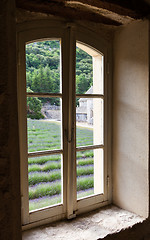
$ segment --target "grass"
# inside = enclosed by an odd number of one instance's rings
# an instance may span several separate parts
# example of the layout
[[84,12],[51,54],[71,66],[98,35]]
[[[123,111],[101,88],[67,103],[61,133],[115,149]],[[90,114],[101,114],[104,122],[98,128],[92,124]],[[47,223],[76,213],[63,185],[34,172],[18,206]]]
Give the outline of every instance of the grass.
[[84,159],[82,158],[93,157],[94,156],[93,151],[94,150],[85,150],[87,151],[83,151],[77,152],[77,159],[81,158]]
[[61,184],[58,182],[56,182],[52,184],[51,185],[46,183],[43,184],[43,183],[40,184],[35,187],[29,187],[29,199],[33,199],[45,196],[52,196],[58,194],[62,193],[61,192]]
[[45,156],[39,157],[29,158],[28,161],[28,165],[33,164],[41,164],[41,165],[50,161],[60,161],[61,159],[61,155],[54,155],[52,156]]
[[53,122],[46,122],[38,120],[34,120],[28,119],[27,123],[28,127],[28,151],[30,152],[37,151],[48,150],[59,149],[61,146],[61,127],[59,123]]
[[37,172],[46,172],[51,170],[60,169],[61,169],[61,163],[59,162],[47,162],[47,163],[42,165],[40,164],[33,164],[28,166],[28,170],[29,174],[31,172],[39,171]]
[[[60,180],[61,178],[61,171],[59,170],[53,170],[55,171],[51,171],[47,173],[48,172],[30,172],[29,176],[28,174],[28,178],[29,186],[31,186],[39,183],[46,182],[51,182],[56,180]],[[93,174],[93,166],[89,166],[85,167],[86,166],[77,168],[77,177],[79,176],[83,176]]]
[[[28,168],[29,176],[28,174],[29,186],[29,206],[30,210],[38,209],[43,207],[52,205],[61,202],[61,153],[56,155],[43,156],[37,157],[33,157],[28,159]],[[61,124],[54,122],[49,122],[38,120],[32,120],[28,119],[28,151],[31,152],[57,149],[61,149]],[[77,152],[77,194],[78,198],[79,198],[93,194],[93,188],[94,184],[93,175],[93,150],[87,150],[85,151]],[[93,145],[93,130],[91,129],[77,127],[77,147],[82,146]]]
[[77,165],[79,166],[92,165],[93,165],[94,162],[93,159],[89,159],[85,160],[77,160]]
[[93,176],[91,177],[85,178],[81,178],[77,179],[77,191],[79,191],[89,189],[94,187],[94,183]]
[[93,131],[90,129],[81,127],[77,127],[76,135],[77,141],[77,147],[82,146],[92,145],[93,143]]
[[[49,161],[44,164],[40,163],[43,161],[42,158],[40,162],[39,161],[38,159],[37,163],[38,161],[37,165],[35,160],[34,163],[35,164],[32,164],[28,165],[28,170],[29,174],[31,172],[46,172],[51,170],[60,169],[61,169],[61,162],[49,162]],[[93,161],[94,163],[93,159],[89,159],[85,160],[77,160],[77,166],[80,166],[93,165]]]
[[[52,205],[61,203],[61,195],[59,194],[60,195],[56,195],[52,197],[47,197],[49,196],[44,197],[31,200],[30,201],[30,206],[29,210],[31,211],[37,209],[43,208],[45,207],[52,206]],[[85,191],[79,191],[77,195],[78,199],[81,198],[92,195],[94,192],[93,188]]]
[[[38,120],[34,120],[28,119],[27,123],[28,127],[28,148],[29,152],[36,151],[48,150],[59,149],[61,148],[61,124],[59,123],[53,122],[49,122]],[[77,127],[77,133],[76,131],[77,139],[77,147],[82,146],[92,145],[93,143],[93,131],[90,129]]]
[[[35,186],[29,187],[29,199],[33,199],[38,198],[45,196],[51,196],[59,194],[61,194],[61,183],[59,180],[58,182],[54,182],[50,184],[48,183],[41,183]],[[93,188],[94,184],[93,179],[93,177],[89,177],[87,178],[83,177],[79,177],[77,180],[77,191],[85,190],[88,189]]]
[[85,191],[86,190],[82,191],[78,191],[77,194],[77,199],[78,199],[89,196],[93,194],[94,194],[94,190],[95,189],[91,188],[89,189]]
[[53,171],[49,173],[41,172],[43,173],[35,172],[34,172],[28,175],[28,178],[29,186],[44,182],[50,182],[61,179],[61,172],[59,171]]
[[42,208],[50,206],[56,204],[61,203],[61,196],[59,195],[55,195],[57,196],[49,197],[44,197],[33,200],[30,200],[30,204],[29,209],[31,211],[33,210]]
[[93,171],[93,166],[85,166],[87,167],[84,166],[82,167],[77,168],[77,178],[78,176],[82,176],[85,175],[83,176],[93,174],[94,170]]

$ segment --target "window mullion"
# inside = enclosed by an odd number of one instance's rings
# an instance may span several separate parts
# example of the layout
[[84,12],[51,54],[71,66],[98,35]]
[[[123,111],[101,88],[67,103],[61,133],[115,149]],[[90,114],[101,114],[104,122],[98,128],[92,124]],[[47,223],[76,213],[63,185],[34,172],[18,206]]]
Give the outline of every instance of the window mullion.
[[27,97],[38,97],[47,98],[48,97],[52,98],[56,98],[59,97],[57,98],[62,98],[62,94],[60,93],[43,93],[31,92],[27,92]]
[[74,32],[72,27],[68,27],[67,31],[66,46],[65,52],[68,65],[67,67],[68,75],[68,84],[67,88],[68,90],[68,125],[66,133],[67,144],[68,148],[67,171],[67,218],[69,219],[74,217],[74,212],[76,200],[75,195],[76,197],[76,176],[75,155],[75,55],[76,49]]
[[81,151],[90,150],[94,149],[92,150],[96,149],[100,149],[98,148],[104,149],[104,145],[102,144],[100,145],[92,145],[80,147],[77,147],[76,150],[77,152]]
[[76,97],[79,98],[99,98],[104,99],[104,95],[100,94],[76,94]]
[[52,155],[57,154],[63,154],[63,150],[61,149],[56,150],[58,149],[54,150],[46,150],[34,152],[29,152],[28,154],[28,158],[42,156]]

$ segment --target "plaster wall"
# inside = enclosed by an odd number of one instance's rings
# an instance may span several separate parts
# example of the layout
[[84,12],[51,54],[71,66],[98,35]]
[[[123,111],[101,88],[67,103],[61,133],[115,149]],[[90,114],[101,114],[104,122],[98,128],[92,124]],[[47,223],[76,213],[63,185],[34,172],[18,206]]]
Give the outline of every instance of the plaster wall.
[[148,182],[149,176],[148,177],[149,140],[149,130],[148,121],[149,107],[148,103],[149,99],[149,22],[147,21],[138,21],[121,28],[117,30],[114,37],[113,48],[114,49],[113,56],[114,69],[113,76],[113,203],[122,208],[148,218],[149,200]]

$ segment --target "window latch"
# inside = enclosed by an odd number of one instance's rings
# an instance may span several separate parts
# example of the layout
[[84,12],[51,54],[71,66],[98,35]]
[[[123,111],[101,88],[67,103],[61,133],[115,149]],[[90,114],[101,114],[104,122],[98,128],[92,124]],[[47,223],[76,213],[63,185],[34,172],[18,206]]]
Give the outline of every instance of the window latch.
[[73,127],[71,130],[71,136],[69,137],[68,129],[67,131],[65,128],[65,136],[67,140],[68,143],[71,143],[73,139],[74,129]]

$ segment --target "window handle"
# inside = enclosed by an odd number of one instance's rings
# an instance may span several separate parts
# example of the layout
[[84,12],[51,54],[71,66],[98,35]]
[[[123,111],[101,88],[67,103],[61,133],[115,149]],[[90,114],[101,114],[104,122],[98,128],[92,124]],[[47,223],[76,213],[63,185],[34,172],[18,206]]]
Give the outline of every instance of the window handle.
[[65,136],[67,140],[68,143],[71,143],[73,139],[74,129],[73,127],[71,130],[71,135],[69,139],[69,134],[67,129],[65,129]]

